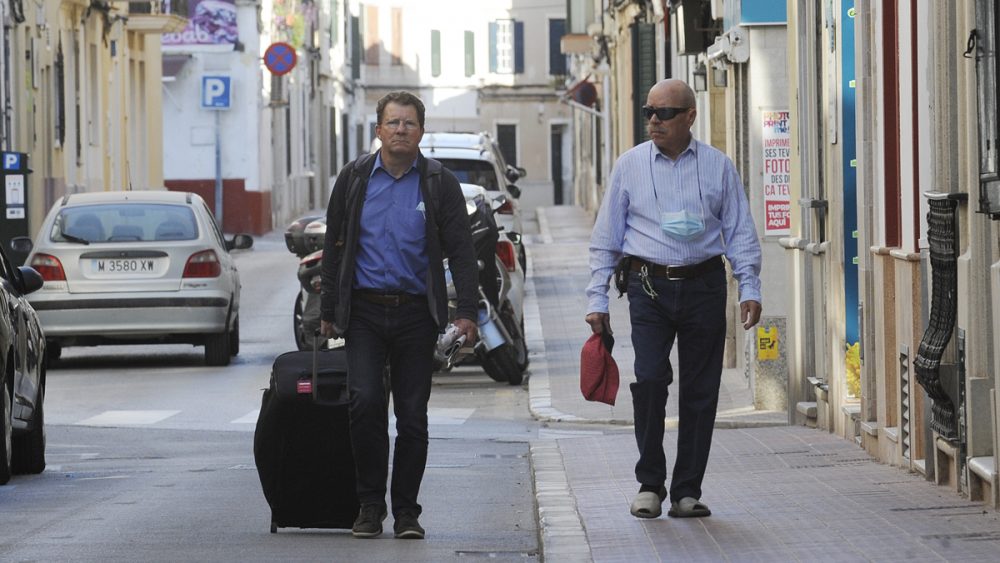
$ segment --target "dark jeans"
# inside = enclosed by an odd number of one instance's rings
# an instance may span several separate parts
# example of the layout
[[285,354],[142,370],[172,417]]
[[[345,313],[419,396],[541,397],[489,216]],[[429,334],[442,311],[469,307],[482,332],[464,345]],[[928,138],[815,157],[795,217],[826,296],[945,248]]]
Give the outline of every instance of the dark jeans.
[[350,394],[350,431],[356,467],[358,497],[361,503],[384,504],[389,461],[388,400],[384,371],[388,359],[397,435],[395,442],[391,488],[391,503],[394,516],[404,509],[419,514],[421,509],[417,499],[426,463],[428,447],[428,426],[427,409],[431,387],[433,348],[439,333],[424,299],[395,306],[376,304],[355,297],[352,302],[349,325],[345,336],[348,367],[348,383]]
[[708,460],[717,408],[725,340],[726,272],[719,270],[693,279],[671,281],[664,278],[650,278],[658,297],[653,301],[642,288],[637,273],[631,273],[628,290],[632,342],[634,349],[636,382],[630,385],[633,398],[636,438],[640,456],[635,469],[637,480],[643,485],[660,486],[666,481],[666,460],[663,446],[665,409],[669,386],[674,379],[669,357],[675,338],[678,345],[679,367],[679,418],[677,454],[668,494],[674,502],[686,497],[701,498],[701,487]]

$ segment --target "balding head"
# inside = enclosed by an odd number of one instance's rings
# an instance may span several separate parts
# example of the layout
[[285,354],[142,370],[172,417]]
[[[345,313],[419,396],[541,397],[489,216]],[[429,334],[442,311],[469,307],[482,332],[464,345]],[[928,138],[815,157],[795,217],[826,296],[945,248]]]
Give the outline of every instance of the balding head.
[[[670,101],[661,105],[665,107],[678,107],[693,108],[696,104],[696,98],[694,92],[683,80],[671,78],[662,80],[655,84],[649,91],[648,100],[654,97],[666,99]],[[655,104],[650,103],[650,105],[659,105]]]

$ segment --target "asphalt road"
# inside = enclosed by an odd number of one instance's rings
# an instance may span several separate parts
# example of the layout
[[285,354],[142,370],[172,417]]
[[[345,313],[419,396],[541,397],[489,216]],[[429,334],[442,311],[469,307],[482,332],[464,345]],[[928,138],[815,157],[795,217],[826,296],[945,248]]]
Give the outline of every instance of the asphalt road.
[[537,560],[539,549],[527,443],[538,436],[539,426],[528,414],[526,389],[493,382],[475,365],[436,375],[431,402],[430,456],[421,494],[426,541],[393,540],[389,518],[384,535],[374,540],[354,539],[348,531],[283,530],[269,534],[269,510],[262,494],[252,454],[253,431],[262,388],[266,387],[273,357],[294,347],[290,314],[297,289],[296,258],[285,249],[279,233],[257,238],[254,249],[237,255],[242,280],[241,353],[228,368],[205,368],[202,349],[181,345],[65,349],[62,360],[49,371],[46,403],[48,468],[39,476],[18,476],[0,490],[0,561],[441,561],[459,559]]

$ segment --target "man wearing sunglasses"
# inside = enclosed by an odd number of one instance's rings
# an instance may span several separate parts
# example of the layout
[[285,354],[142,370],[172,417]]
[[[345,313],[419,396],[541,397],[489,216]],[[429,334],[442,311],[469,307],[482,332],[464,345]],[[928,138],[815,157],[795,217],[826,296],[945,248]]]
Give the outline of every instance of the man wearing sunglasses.
[[[685,82],[670,78],[653,86],[642,109],[650,140],[623,153],[616,163],[593,230],[590,246],[591,281],[587,289],[589,308],[585,319],[595,333],[611,332],[608,310],[609,277],[614,273],[617,287],[628,294],[636,381],[631,386],[639,459],[634,470],[640,487],[629,511],[638,518],[656,518],[661,514],[663,501],[670,497],[670,517],[705,517],[712,513],[701,497],[719,395],[726,330],[727,283],[723,255],[730,264],[739,285],[741,323],[747,331],[759,321],[761,310],[761,249],[742,183],[732,161],[722,152],[693,138],[690,129],[697,115],[694,93]],[[674,374],[669,358],[675,339],[678,347],[679,420],[676,458],[668,491],[664,447],[665,406]]]

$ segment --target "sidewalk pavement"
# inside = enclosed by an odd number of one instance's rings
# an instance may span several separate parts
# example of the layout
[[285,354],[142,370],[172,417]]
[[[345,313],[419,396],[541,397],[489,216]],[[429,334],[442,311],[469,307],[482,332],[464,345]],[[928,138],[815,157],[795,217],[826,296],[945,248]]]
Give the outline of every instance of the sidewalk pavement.
[[[704,500],[714,512],[708,519],[659,518],[640,521],[629,514],[629,506],[638,489],[633,470],[637,455],[633,434],[629,383],[634,382],[627,301],[611,295],[611,324],[616,336],[614,356],[622,373],[615,407],[584,401],[579,388],[579,353],[591,330],[584,320],[588,305],[584,291],[589,279],[588,244],[593,218],[575,205],[538,208],[539,234],[525,237],[530,260],[524,323],[532,362],[528,381],[531,413],[548,424],[530,448],[544,561],[923,561],[996,560],[1000,549],[1000,515],[985,505],[967,501],[949,489],[926,482],[921,476],[877,463],[852,442],[820,430],[788,425],[786,413],[754,411],[748,383],[739,369],[724,370],[713,448],[704,485]],[[676,386],[672,386],[667,408],[666,450],[669,470],[676,451]]]

